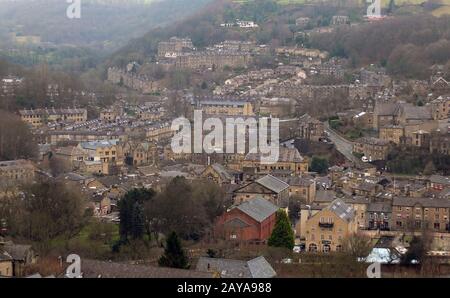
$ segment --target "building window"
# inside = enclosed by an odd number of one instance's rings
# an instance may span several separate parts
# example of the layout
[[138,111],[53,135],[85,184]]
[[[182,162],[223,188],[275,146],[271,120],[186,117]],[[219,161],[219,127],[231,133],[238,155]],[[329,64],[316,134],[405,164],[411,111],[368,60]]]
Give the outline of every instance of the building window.
[[308,248],[310,252],[317,252],[317,245],[313,243],[312,242],[309,246],[309,248]]

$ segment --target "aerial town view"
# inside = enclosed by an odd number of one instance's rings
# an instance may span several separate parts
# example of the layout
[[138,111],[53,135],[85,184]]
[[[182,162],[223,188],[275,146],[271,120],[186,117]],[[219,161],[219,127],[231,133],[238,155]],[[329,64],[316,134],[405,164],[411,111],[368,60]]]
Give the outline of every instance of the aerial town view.
[[[288,278],[450,278],[450,0],[45,0],[0,0],[0,286],[10,280],[33,278],[69,279],[146,278],[177,279],[177,293],[199,292],[212,295],[214,288],[189,285],[182,280],[213,279],[239,279],[245,284],[223,284],[225,292],[271,292],[271,281]],[[265,279],[253,285],[251,279]]]

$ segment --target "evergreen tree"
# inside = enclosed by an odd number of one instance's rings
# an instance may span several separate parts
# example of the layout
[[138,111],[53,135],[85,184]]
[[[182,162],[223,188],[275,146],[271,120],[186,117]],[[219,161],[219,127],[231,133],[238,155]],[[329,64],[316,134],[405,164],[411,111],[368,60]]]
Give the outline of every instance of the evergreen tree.
[[142,204],[138,203],[140,202],[135,202],[134,206],[133,207],[132,213],[131,232],[133,239],[141,239],[143,238],[145,221],[143,209]]
[[190,267],[187,256],[181,246],[181,243],[176,233],[175,232],[171,232],[166,241],[166,244],[163,256],[162,255],[158,262],[160,266],[167,267],[184,269],[188,269]]
[[315,156],[312,158],[311,167],[311,171],[316,172],[320,174],[324,174],[327,172],[329,165],[328,161],[326,158],[322,158]]
[[268,241],[268,245],[274,247],[284,247],[289,249],[293,249],[295,243],[294,240],[294,233],[291,226],[289,219],[287,215],[283,210],[279,210],[276,215],[276,221],[275,226],[270,237]]
[[120,200],[118,204],[120,221],[119,231],[122,241],[125,243],[130,235],[135,239],[142,238],[144,229],[145,219],[143,208],[143,204],[154,197],[155,193],[153,190],[148,190],[141,188],[143,189],[134,189],[130,191]]

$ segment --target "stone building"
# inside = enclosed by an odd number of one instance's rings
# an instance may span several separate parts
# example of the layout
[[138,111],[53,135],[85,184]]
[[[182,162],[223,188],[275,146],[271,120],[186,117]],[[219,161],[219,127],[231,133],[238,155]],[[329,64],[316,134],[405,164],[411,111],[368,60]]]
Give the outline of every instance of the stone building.
[[156,144],[149,142],[133,142],[129,141],[123,145],[123,149],[125,161],[126,164],[131,165],[137,167],[141,166],[154,165],[158,159],[158,155],[157,148]]
[[345,25],[350,23],[350,19],[349,16],[341,15],[335,15],[334,17],[333,15],[330,24],[333,26],[341,25]]
[[35,173],[36,169],[32,162],[27,160],[13,160],[11,161],[0,161],[0,179],[5,180],[9,182],[22,183],[22,182],[26,183],[34,181]]
[[439,153],[443,154],[450,155],[450,137],[449,133],[445,133],[435,132],[431,134],[430,139],[430,153]]
[[408,198],[398,197],[393,199],[392,214],[392,228],[396,230],[416,230],[429,229],[436,232],[450,232],[449,220],[450,216],[450,201],[446,199],[428,198]]
[[19,114],[22,120],[23,121],[35,127],[39,127],[48,123],[53,122],[72,122],[76,124],[80,124],[87,121],[87,109],[81,108],[77,108],[57,109],[53,108],[51,109],[46,109],[24,110],[20,110]]
[[201,52],[197,52],[185,53],[181,55],[177,56],[175,63],[175,67],[179,69],[186,69],[203,70],[208,69],[213,70],[218,69],[222,69],[226,67],[236,68],[241,67],[247,67],[250,62],[251,58],[249,53],[242,52],[228,51],[203,51]]
[[296,148],[279,147],[279,158],[277,162],[273,164],[265,164],[261,163],[261,157],[259,153],[248,153],[240,165],[242,170],[246,172],[252,173],[260,175],[283,171],[291,174],[298,175],[303,173],[308,172],[309,163],[307,159],[301,156]]
[[190,50],[194,49],[194,47],[191,39],[189,38],[183,38],[173,37],[166,41],[162,41],[158,43],[158,54],[157,54],[159,58],[175,58],[179,55],[185,50]]
[[437,120],[441,120],[450,118],[450,95],[446,95],[448,96],[441,96],[431,102],[432,111],[432,115],[433,119]]
[[383,140],[397,144],[401,144],[401,140],[404,135],[404,129],[402,126],[394,125],[387,125],[389,126],[380,127],[379,132],[379,138]]
[[115,84],[121,85],[138,91],[142,93],[147,94],[157,91],[161,89],[161,85],[159,81],[153,80],[146,76],[138,75],[133,72],[128,72],[123,70],[116,67],[109,67],[107,74],[107,80]]
[[233,193],[233,200],[235,204],[240,204],[243,202],[256,198],[262,198],[269,201],[274,204],[280,208],[287,208],[289,199],[289,185],[283,181],[271,175],[267,175],[236,189]]
[[299,132],[298,137],[302,138],[303,139],[314,141],[318,141],[325,136],[325,131],[323,122],[320,121],[312,117],[307,114],[305,114],[299,118],[298,125],[298,130]]
[[191,110],[201,110],[204,114],[209,115],[216,115],[239,116],[253,116],[254,114],[253,105],[251,100],[226,98],[221,98],[217,97],[212,99],[204,98],[196,98],[191,101]]
[[312,252],[322,252],[326,253],[332,251],[338,251],[342,250],[343,240],[357,231],[356,225],[354,222],[355,214],[354,210],[340,199],[336,199],[331,204],[319,211],[307,217],[306,221],[304,222],[305,228],[305,234],[300,236],[305,238],[305,242],[306,250]]
[[389,149],[389,142],[385,140],[374,138],[368,137],[364,137],[355,141],[353,148],[353,152],[360,154],[366,157],[371,161],[382,160],[386,160]]

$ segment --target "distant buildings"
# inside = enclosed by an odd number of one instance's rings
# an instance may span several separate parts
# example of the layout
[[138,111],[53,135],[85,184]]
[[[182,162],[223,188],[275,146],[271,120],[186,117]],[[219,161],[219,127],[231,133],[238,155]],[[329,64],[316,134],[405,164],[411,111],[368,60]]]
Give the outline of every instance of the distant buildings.
[[191,101],[191,110],[201,110],[207,115],[217,115],[240,116],[251,116],[255,115],[252,102],[248,100],[238,99],[234,100],[230,98],[223,98],[215,97],[210,99],[206,98],[196,98]]
[[22,85],[23,81],[23,79],[18,77],[13,76],[9,76],[2,79],[1,78],[0,85],[0,97],[7,97],[14,96],[17,92],[18,88]]
[[365,137],[357,140],[354,144],[353,148],[353,152],[360,154],[366,157],[369,161],[384,160],[386,159],[389,151],[389,142],[385,140],[375,138]]
[[350,24],[350,20],[349,16],[341,15],[336,15],[332,17],[331,20],[330,24],[333,26],[342,25]]
[[289,184],[271,175],[267,175],[236,189],[233,194],[233,199],[235,204],[242,204],[243,202],[251,200],[257,198],[262,198],[269,201],[280,208],[287,208],[289,199]]
[[61,122],[71,122],[77,124],[83,123],[87,121],[87,109],[81,108],[77,108],[57,109],[53,108],[49,109],[45,109],[25,110],[20,110],[19,114],[22,120],[27,123],[34,127],[39,127],[48,123],[52,122],[56,123]]
[[246,67],[250,62],[251,58],[249,53],[244,52],[226,51],[202,51],[200,52],[195,52],[187,53],[177,56],[174,66],[180,69],[210,70],[223,69],[226,67],[235,68],[242,67]]
[[159,81],[153,80],[146,76],[137,75],[136,73],[130,72],[120,69],[116,67],[109,67],[107,74],[107,80],[114,84],[118,84],[141,92],[142,93],[147,94],[158,91],[161,87]]
[[299,118],[298,125],[298,132],[299,132],[297,136],[303,139],[309,140],[312,141],[318,141],[325,136],[324,123],[312,117],[307,114],[305,114]]
[[11,161],[0,161],[0,179],[5,180],[11,182],[20,183],[25,182],[23,183],[28,183],[34,181],[36,168],[31,161],[25,160],[13,160]]
[[293,148],[279,147],[279,158],[277,162],[273,164],[262,164],[261,162],[260,153],[248,153],[243,161],[241,165],[241,169],[248,174],[257,175],[272,174],[270,173],[284,172],[286,176],[293,174],[295,175],[299,175],[308,171],[309,163],[307,159],[301,156],[297,149]]
[[222,27],[227,28],[238,27],[242,29],[252,29],[257,28],[260,26],[253,21],[237,20],[235,22],[229,23],[223,23],[219,25]]
[[189,51],[194,49],[193,43],[192,42],[190,38],[184,38],[172,37],[167,41],[162,41],[158,43],[158,52],[157,54],[159,58],[175,58],[181,54],[185,51]]

